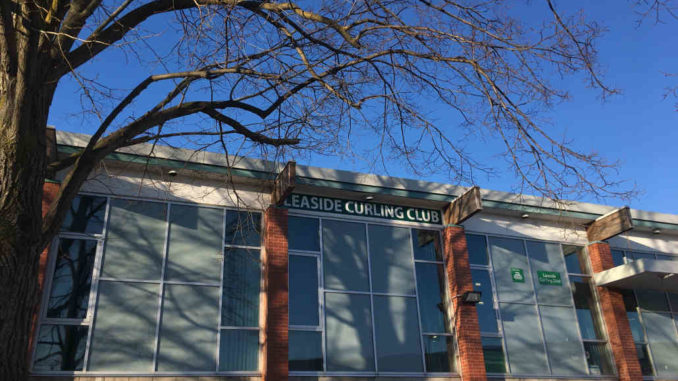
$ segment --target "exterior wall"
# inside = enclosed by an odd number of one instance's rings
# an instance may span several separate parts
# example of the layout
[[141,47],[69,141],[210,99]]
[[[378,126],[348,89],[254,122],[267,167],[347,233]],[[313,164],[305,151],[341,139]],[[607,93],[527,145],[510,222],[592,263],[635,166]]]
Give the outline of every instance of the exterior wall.
[[[106,170],[98,169],[81,188],[82,193],[90,192],[125,197],[137,197],[173,201],[205,204],[228,207],[237,207],[264,210],[270,202],[270,191],[263,183],[257,186],[239,184],[235,186],[226,179],[204,176],[189,175],[180,173],[175,177],[170,177],[163,171],[156,167],[150,166],[146,172],[123,165],[107,165]],[[64,173],[60,173],[58,177],[63,179]]]
[[369,377],[347,376],[292,376],[288,379],[291,381],[405,381],[403,380],[412,381],[444,381],[461,380],[461,378],[457,376],[451,377],[394,377],[385,376]]
[[582,226],[578,225],[539,220],[535,218],[528,218],[524,219],[506,216],[496,215],[480,212],[462,223],[467,233],[480,233],[492,235],[501,235],[529,239],[551,241],[580,245],[586,245],[588,241],[585,230]]
[[[642,380],[642,373],[635,346],[622,294],[616,290],[605,287],[598,287],[599,302],[603,320],[607,331],[609,342],[614,358],[618,374],[620,380]],[[597,242],[589,245],[588,250],[592,271],[597,273],[614,267],[610,247],[607,243]]]
[[264,349],[265,354],[263,379],[273,381],[285,381],[288,376],[288,303],[289,299],[288,288],[288,248],[287,233],[288,213],[286,209],[282,209],[271,206],[266,210],[265,219],[265,255],[266,261],[265,265],[266,283],[266,309],[262,312],[266,315]]
[[184,380],[199,381],[260,381],[262,377],[238,376],[30,376],[28,381],[180,381]]
[[[51,204],[55,199],[60,188],[60,183],[46,181],[43,186],[42,211],[42,217],[46,214]],[[38,281],[40,293],[38,300],[41,300],[45,282],[50,246],[47,246],[41,254],[39,260]],[[33,350],[33,341],[35,337],[37,328],[40,304],[39,303],[33,315],[31,330],[31,334],[29,338],[29,355]]]
[[485,366],[476,306],[462,303],[458,296],[468,291],[473,291],[473,287],[468,256],[468,251],[464,228],[460,226],[448,226],[443,231],[443,238],[444,256],[446,260],[446,267],[450,293],[454,315],[454,323],[459,354],[459,372],[464,380],[486,380]]
[[678,236],[663,233],[655,235],[650,233],[644,233],[631,230],[618,236],[612,238],[608,240],[609,244],[611,248],[618,248],[633,251],[653,251],[667,253],[678,254]]

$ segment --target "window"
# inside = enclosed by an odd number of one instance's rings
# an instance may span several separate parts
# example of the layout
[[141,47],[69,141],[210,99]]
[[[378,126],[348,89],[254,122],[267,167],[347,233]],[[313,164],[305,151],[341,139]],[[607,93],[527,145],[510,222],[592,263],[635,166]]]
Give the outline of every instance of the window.
[[[663,377],[675,377],[678,373],[678,365],[675,361],[678,356],[678,332],[676,323],[678,318],[678,295],[655,290],[636,289],[624,291],[624,297],[625,305],[643,375]],[[619,256],[623,256],[629,261],[643,259],[676,260],[678,256],[666,254],[613,250]]]
[[64,220],[59,236],[54,242],[48,270],[49,276],[45,288],[45,302],[41,314],[41,324],[38,330],[34,356],[33,370],[37,372],[80,371],[86,367],[86,347],[92,319],[92,296],[94,292],[92,275],[98,250],[102,243],[107,200],[103,197],[85,196],[78,196],[74,200]]
[[259,366],[259,298],[261,277],[260,254],[261,214],[194,205],[126,199],[80,196],[75,200],[59,236],[44,304],[33,361],[33,372],[118,372],[140,374],[171,372],[256,372]]
[[467,238],[474,289],[482,291],[482,299],[477,306],[487,373],[508,373],[516,375],[540,375],[549,374],[561,376],[612,374],[613,370],[610,363],[589,280],[583,248],[544,242],[471,234],[467,234]]
[[466,237],[474,291],[481,291],[481,301],[476,306],[481,334],[481,340],[485,364],[486,372],[490,374],[500,374],[506,373],[505,357],[502,337],[498,322],[498,313],[493,290],[491,275],[492,270],[490,265],[488,252],[487,239],[485,235],[467,234]]
[[288,220],[289,280],[289,371],[320,371],[324,370],[323,349],[323,322],[320,318],[320,277],[319,263],[320,255],[319,220],[314,218],[309,218],[289,216]]
[[381,373],[449,373],[454,370],[453,353],[454,344],[446,314],[447,296],[439,233],[434,231],[332,219],[290,216],[288,224],[289,252],[289,368],[291,372],[376,374]]
[[584,346],[589,374],[594,375],[610,375],[615,373],[611,357],[607,348],[607,342],[599,309],[596,300],[589,270],[587,266],[586,251],[584,247],[571,245],[562,245],[563,254],[565,258],[572,293],[580,332]]

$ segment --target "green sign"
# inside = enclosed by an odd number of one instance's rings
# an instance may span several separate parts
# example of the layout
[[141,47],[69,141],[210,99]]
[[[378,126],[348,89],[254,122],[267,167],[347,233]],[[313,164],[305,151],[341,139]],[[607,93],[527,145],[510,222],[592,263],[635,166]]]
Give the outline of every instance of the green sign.
[[510,267],[512,281],[518,283],[523,283],[525,282],[525,278],[524,274],[523,269],[519,268],[516,268],[512,267],[511,269]]
[[297,194],[292,194],[283,201],[283,206],[287,208],[351,215],[396,220],[437,224],[442,224],[441,211],[435,210],[378,203],[362,201]]
[[538,279],[539,283],[543,285],[547,285],[562,286],[562,282],[561,277],[559,272],[545,271],[538,271]]

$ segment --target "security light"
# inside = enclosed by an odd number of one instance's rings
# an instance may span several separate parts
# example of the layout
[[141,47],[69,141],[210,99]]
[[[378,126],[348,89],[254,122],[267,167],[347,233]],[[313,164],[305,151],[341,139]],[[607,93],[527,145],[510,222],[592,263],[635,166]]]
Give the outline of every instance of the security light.
[[529,214],[527,213],[523,213],[521,216],[522,219],[525,219],[529,217]]
[[657,228],[656,228],[652,230],[652,233],[656,235],[661,233],[661,229]]
[[365,196],[364,199],[368,201],[373,200],[374,198],[374,196],[368,195],[369,196]]
[[468,291],[456,297],[460,297],[462,302],[465,303],[474,305],[481,301],[482,292],[478,291]]
[[177,171],[173,170],[169,170],[167,173],[170,177],[174,177],[177,176]]

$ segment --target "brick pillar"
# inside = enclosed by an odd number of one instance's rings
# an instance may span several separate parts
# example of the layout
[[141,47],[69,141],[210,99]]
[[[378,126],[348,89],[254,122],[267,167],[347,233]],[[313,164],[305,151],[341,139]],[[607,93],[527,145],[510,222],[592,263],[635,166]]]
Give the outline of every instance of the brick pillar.
[[454,297],[468,291],[473,291],[467,244],[464,228],[462,226],[450,225],[443,230],[443,245],[450,295],[452,299],[452,309],[454,313],[454,321],[459,353],[459,363],[462,380],[468,381],[487,380],[477,313],[475,306],[462,303],[460,298]]
[[263,380],[268,381],[284,381],[288,379],[288,250],[287,234],[288,222],[287,210],[271,206],[265,212],[265,250],[266,260],[265,264],[266,284],[266,320],[265,327]]
[[[32,323],[31,334],[29,338],[29,347],[28,356],[32,353],[33,340],[35,336],[35,331],[37,328],[37,323],[40,305],[40,301],[42,300],[42,295],[48,260],[48,255],[50,248],[48,245],[41,254],[39,260],[38,280],[39,286],[39,297],[33,314]],[[60,183],[46,180],[43,186],[42,209],[42,217],[46,214],[51,204],[55,199],[60,188]]]
[[[620,381],[642,380],[643,378],[629,322],[627,316],[622,293],[616,290],[605,287],[597,287],[602,315],[605,325]],[[614,267],[612,256],[609,244],[602,242],[593,242],[587,246],[593,272],[597,273]]]

